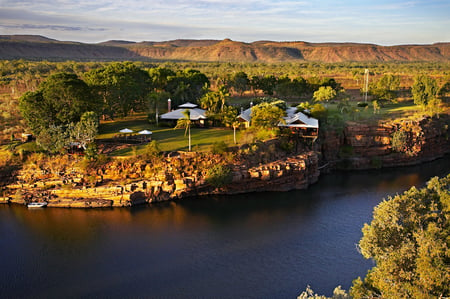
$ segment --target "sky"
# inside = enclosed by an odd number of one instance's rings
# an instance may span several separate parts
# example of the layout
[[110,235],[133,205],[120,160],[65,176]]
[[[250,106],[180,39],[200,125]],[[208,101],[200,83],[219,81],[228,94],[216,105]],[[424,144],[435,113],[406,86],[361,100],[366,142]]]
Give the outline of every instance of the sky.
[[110,40],[145,41],[164,41],[178,39],[212,39],[221,40],[227,38],[237,41],[250,42],[261,40],[323,42],[352,42],[371,43],[381,45],[417,44],[429,44],[437,42],[450,42],[450,0],[420,0],[416,1],[384,0],[361,1],[347,0],[306,0],[302,1],[282,0],[203,0],[195,1],[177,0],[0,0],[0,34],[28,34],[41,35],[58,40],[94,43]]

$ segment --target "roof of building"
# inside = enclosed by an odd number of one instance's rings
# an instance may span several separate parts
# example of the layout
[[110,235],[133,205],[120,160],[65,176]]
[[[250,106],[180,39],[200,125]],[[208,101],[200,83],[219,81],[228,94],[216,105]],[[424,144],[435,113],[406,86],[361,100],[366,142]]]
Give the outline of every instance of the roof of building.
[[281,123],[277,125],[279,126],[294,127],[315,128],[319,129],[319,123],[318,119],[316,119],[305,114],[301,112],[297,112],[291,116],[284,117],[285,123]]
[[187,108],[191,109],[192,108],[196,108],[198,105],[188,102],[185,103],[180,105],[179,104],[178,108]]
[[[319,128],[319,121],[316,119],[305,114],[301,112],[297,112],[297,107],[288,107],[286,110],[287,117],[284,117],[285,123],[280,123],[279,126],[295,127],[314,128]],[[251,107],[240,113],[237,117],[247,122],[251,122]]]
[[205,110],[197,108],[189,109],[184,108],[186,109],[181,108],[161,115],[160,117],[161,119],[174,120],[185,118],[185,115],[183,115],[183,111],[188,110],[190,111],[190,120],[195,120],[206,119]]
[[241,112],[238,116],[238,118],[240,118],[245,121],[248,122],[250,122],[251,118],[251,108],[249,108]]

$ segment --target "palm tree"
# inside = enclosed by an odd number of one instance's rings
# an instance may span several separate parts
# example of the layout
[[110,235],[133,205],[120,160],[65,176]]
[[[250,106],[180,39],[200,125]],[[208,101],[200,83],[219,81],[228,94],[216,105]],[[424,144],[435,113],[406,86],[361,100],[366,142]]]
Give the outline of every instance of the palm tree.
[[185,137],[187,133],[188,135],[188,146],[190,152],[191,150],[191,139],[190,128],[192,121],[191,123],[190,116],[190,111],[191,110],[187,109],[182,112],[182,113],[184,117],[178,120],[175,128],[185,128]]
[[234,144],[237,144],[236,135],[236,130],[238,127],[239,129],[240,123],[237,119],[235,120],[231,123],[231,125],[233,128],[233,134],[234,140]]

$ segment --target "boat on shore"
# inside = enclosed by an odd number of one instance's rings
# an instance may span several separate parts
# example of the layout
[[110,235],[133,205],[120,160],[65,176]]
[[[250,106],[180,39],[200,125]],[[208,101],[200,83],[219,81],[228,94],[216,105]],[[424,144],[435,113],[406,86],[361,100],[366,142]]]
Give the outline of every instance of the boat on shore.
[[48,203],[46,202],[30,202],[32,203],[28,203],[27,206],[29,208],[41,208],[46,207]]

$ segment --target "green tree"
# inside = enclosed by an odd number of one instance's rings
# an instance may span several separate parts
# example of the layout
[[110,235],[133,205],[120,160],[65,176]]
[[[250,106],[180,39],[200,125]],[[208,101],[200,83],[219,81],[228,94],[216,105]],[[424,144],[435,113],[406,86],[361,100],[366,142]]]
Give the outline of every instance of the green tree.
[[176,76],[169,76],[167,81],[166,90],[168,92],[170,92],[173,103],[176,106],[183,103],[188,101],[195,102],[203,96],[210,84],[209,80],[206,75],[197,70],[190,69],[186,69],[181,71],[177,71]]
[[236,129],[239,128],[240,124],[239,120],[237,119],[238,113],[237,115],[237,111],[234,107],[228,106],[227,105],[223,112],[223,121],[225,125],[233,128],[233,139],[235,144],[237,143],[236,134]]
[[381,100],[385,100],[392,101],[396,99],[398,94],[398,91],[400,87],[400,76],[393,75],[389,73],[388,75],[384,75],[373,85],[369,87],[369,92],[377,98]]
[[94,142],[94,140],[98,132],[98,125],[99,127],[98,117],[96,113],[92,111],[84,113],[81,117],[80,121],[78,122],[69,129],[70,138],[72,142],[79,142],[84,148],[90,143]]
[[364,280],[358,279],[354,281],[350,294],[355,298],[378,296],[385,298],[441,298],[450,296],[450,273],[449,269],[450,251],[450,224],[449,220],[450,210],[450,174],[441,179],[434,178],[429,181],[426,187],[419,189],[413,187],[402,194],[381,202],[374,210],[373,219],[370,224],[365,224],[362,230],[363,236],[359,243],[362,256],[375,260],[376,266],[370,270]]
[[276,102],[271,103],[267,102],[263,102],[259,104],[252,107],[251,116],[251,124],[253,127],[266,128],[271,128],[277,126],[279,122],[283,121],[283,116],[285,116],[285,111],[275,104]]
[[334,99],[335,98],[337,94],[335,90],[330,86],[321,86],[316,92],[315,90],[313,97],[315,101],[320,102],[327,102]]
[[152,85],[157,91],[165,91],[170,77],[174,77],[176,74],[173,70],[166,68],[162,67],[158,67],[156,68],[152,68],[148,71]]
[[61,125],[57,126],[55,125],[51,125],[47,127],[40,130],[36,138],[36,143],[42,148],[47,151],[51,153],[57,153],[62,151],[62,149],[68,146],[70,142],[69,134],[66,126]]
[[435,79],[425,75],[420,75],[415,77],[414,83],[411,90],[414,101],[415,104],[426,108],[429,102],[436,98],[438,91],[438,87]]
[[104,68],[93,70],[83,75],[86,81],[101,97],[104,101],[105,113],[112,117],[117,113],[126,116],[132,110],[141,110],[145,105],[145,100],[147,95],[151,89],[151,81],[148,73],[139,68],[134,64],[130,62],[113,63]]
[[184,128],[185,130],[185,136],[188,135],[188,148],[190,152],[191,150],[191,134],[190,129],[192,121],[191,122],[190,115],[190,111],[189,109],[185,109],[182,113],[184,117],[178,120],[175,128]]
[[267,75],[267,76],[260,78],[258,84],[259,89],[260,89],[267,95],[272,96],[276,87],[277,83],[277,78],[273,75]]
[[250,82],[250,81],[246,73],[242,71],[241,71],[234,74],[229,83],[235,92],[238,92],[241,97],[243,93],[248,90]]
[[45,81],[41,85],[39,90],[35,92],[27,92],[19,99],[19,108],[24,118],[29,126],[36,135],[52,126],[65,126],[71,123],[75,123],[79,121],[83,113],[87,111],[99,111],[101,104],[99,99],[92,95],[91,91],[87,84],[73,74],[60,73],[51,76]]

